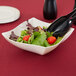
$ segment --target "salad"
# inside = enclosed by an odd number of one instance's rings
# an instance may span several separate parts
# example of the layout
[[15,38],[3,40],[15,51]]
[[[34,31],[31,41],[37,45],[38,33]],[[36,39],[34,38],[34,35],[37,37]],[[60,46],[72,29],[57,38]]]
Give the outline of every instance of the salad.
[[53,36],[53,32],[49,33],[51,32],[47,32],[47,27],[43,26],[43,28],[39,26],[35,27],[34,27],[30,24],[28,24],[27,27],[27,29],[21,31],[21,35],[20,36],[16,36],[14,32],[12,31],[10,36],[9,39],[14,40],[14,41],[23,43],[37,45],[46,47],[54,45],[58,43],[62,40],[63,37],[55,37]]

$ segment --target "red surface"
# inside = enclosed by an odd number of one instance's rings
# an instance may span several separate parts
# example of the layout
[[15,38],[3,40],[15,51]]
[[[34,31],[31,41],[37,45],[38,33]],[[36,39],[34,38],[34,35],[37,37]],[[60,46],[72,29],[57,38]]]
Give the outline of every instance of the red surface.
[[[43,56],[42,56],[32,53],[22,50],[14,46],[6,41],[1,34],[1,33],[12,29],[18,25],[22,22],[32,17],[35,17],[41,20],[45,21],[43,17],[43,8],[44,0],[0,0],[0,5],[6,5],[13,6],[17,8],[21,11],[21,18],[18,20],[12,23],[1,25],[0,26],[0,76],[76,76],[76,41],[75,43],[76,39],[76,29],[74,32],[68,39],[69,40],[67,40],[54,50],[48,54]],[[68,13],[73,9],[74,1],[75,0],[57,0],[58,12],[58,17],[59,17]],[[50,22],[52,21],[48,21],[46,22]]]

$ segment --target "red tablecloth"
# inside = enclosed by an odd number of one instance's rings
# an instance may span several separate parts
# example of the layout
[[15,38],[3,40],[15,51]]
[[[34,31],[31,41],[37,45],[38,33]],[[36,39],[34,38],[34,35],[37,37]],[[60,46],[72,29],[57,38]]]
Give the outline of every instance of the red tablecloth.
[[[67,40],[54,50],[48,54],[43,56],[42,56],[32,53],[22,50],[14,46],[6,41],[1,34],[1,33],[12,29],[18,25],[22,22],[32,17],[35,17],[41,20],[48,22],[52,22],[53,21],[48,21],[43,18],[43,8],[44,0],[0,0],[0,5],[7,5],[12,6],[18,8],[21,12],[21,18],[18,20],[14,22],[7,24],[0,25],[0,76],[76,76],[76,41],[75,43],[76,39],[76,29],[73,33],[68,39],[69,40]],[[74,3],[74,0],[57,0],[58,13],[58,17],[59,17],[68,13],[72,11]]]

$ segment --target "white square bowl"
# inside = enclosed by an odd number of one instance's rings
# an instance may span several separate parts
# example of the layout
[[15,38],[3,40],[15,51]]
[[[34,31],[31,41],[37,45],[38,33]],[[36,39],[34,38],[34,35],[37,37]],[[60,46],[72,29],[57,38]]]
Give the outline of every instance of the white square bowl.
[[[35,45],[23,43],[12,41],[14,40],[9,39],[11,32],[12,31],[14,31],[15,34],[19,36],[20,36],[22,30],[27,29],[27,25],[26,27],[27,23],[27,21],[25,21],[19,25],[15,28],[9,31],[5,32],[2,33],[2,34],[7,41],[15,46],[28,51],[36,53],[42,55],[44,55],[50,52],[56,48],[58,45],[59,47],[59,43],[60,44],[66,40],[72,33],[74,30],[74,28],[70,28],[69,30],[65,35],[61,41],[57,44],[52,46],[46,47]],[[33,17],[34,18],[32,18],[28,20],[31,25],[35,27],[38,26],[44,27],[42,26],[44,26],[48,27],[50,24],[51,23],[47,23],[39,20]]]

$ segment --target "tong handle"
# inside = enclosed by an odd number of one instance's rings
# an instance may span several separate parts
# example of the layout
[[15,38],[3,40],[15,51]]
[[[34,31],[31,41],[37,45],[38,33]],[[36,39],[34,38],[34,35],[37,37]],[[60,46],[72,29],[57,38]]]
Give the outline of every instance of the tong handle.
[[71,17],[72,22],[76,21],[76,16],[72,16],[74,17]]
[[65,15],[69,18],[76,14],[76,7],[72,12],[67,15]]

